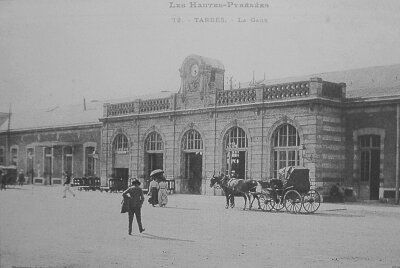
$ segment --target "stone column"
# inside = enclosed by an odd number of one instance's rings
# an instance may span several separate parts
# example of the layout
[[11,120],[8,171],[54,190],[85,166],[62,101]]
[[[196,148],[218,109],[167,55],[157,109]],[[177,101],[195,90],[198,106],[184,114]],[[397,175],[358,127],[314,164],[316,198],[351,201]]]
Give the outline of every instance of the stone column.
[[323,82],[321,78],[311,78],[309,84],[309,96],[317,97],[321,97],[322,95],[322,82]]
[[256,101],[257,103],[262,102],[263,102],[263,88],[257,88],[255,89],[256,91]]

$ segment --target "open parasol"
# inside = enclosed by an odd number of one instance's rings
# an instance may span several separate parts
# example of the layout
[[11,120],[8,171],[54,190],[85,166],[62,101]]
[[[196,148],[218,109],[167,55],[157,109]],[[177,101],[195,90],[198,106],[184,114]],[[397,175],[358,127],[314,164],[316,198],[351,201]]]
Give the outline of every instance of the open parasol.
[[158,174],[163,173],[164,173],[164,171],[160,169],[155,169],[157,170],[153,170],[150,174],[151,177]]

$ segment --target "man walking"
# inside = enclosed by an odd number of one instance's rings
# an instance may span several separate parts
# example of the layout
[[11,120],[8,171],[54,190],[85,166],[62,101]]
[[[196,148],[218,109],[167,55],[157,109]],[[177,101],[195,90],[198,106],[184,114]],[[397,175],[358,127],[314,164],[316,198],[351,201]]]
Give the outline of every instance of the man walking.
[[129,204],[128,217],[129,222],[128,231],[129,235],[133,234],[132,233],[132,224],[134,215],[136,215],[136,219],[138,226],[140,234],[141,233],[146,230],[142,227],[141,216],[141,208],[144,201],[144,195],[142,189],[138,186],[140,186],[140,180],[136,179],[132,181],[132,186],[123,192],[123,197],[128,199]]
[[71,176],[68,171],[64,172],[65,180],[64,185],[63,198],[66,198],[66,192],[69,191],[73,196],[74,198],[75,196],[74,192],[70,189],[71,180]]
[[21,169],[18,176],[18,180],[19,186],[23,186],[23,185],[25,181],[24,173],[22,169]]

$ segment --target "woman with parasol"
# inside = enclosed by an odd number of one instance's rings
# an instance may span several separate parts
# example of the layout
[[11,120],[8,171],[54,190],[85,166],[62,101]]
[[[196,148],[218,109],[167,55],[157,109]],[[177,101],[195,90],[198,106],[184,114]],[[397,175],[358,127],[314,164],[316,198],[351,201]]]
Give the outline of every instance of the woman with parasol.
[[168,201],[168,195],[167,191],[168,185],[163,173],[160,173],[159,178],[159,187],[158,196],[158,200],[160,207],[165,207]]
[[151,172],[150,177],[152,179],[149,185],[148,194],[150,197],[148,201],[153,207],[157,204],[158,204],[158,191],[159,187],[158,180],[160,176],[161,175],[162,175],[164,171],[160,169],[156,169]]

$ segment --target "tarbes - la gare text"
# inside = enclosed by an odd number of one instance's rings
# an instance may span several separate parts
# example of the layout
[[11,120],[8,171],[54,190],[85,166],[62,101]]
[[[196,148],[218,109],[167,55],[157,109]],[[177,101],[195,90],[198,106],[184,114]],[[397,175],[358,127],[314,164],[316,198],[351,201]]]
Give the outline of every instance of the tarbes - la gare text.
[[258,2],[230,2],[230,1],[219,3],[207,3],[192,1],[194,2],[176,2],[170,1],[169,4],[169,8],[267,8],[269,7],[268,3]]

